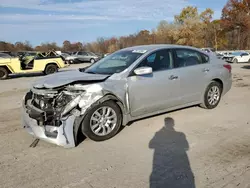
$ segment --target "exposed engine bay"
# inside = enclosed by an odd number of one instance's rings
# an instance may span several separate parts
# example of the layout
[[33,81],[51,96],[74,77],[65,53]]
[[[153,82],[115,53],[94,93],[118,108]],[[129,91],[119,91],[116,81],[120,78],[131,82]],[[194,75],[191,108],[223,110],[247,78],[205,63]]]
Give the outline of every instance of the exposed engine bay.
[[[67,71],[59,73],[56,75],[50,75],[34,83],[30,91],[24,96],[22,112],[22,125],[24,129],[32,135],[33,135],[37,138],[68,148],[73,147],[77,144],[77,135],[79,132],[83,133],[82,129],[83,125],[83,121],[88,112],[96,106],[108,100],[114,100],[119,105],[121,110],[127,112],[127,107],[124,108],[125,101],[127,93],[127,89],[124,85],[125,81],[120,81],[116,85],[112,82],[105,82],[105,80],[109,78],[109,75],[89,74],[74,70],[72,71]],[[128,120],[125,115],[122,121],[126,123]]]
[[70,85],[54,89],[44,89],[46,90],[32,88],[30,92],[25,96],[25,104],[27,108],[30,117],[37,120],[38,125],[44,125],[61,126],[61,119],[66,119],[70,115],[74,114],[74,115],[78,116],[84,113],[87,108],[94,102],[101,98],[103,96],[102,89],[98,84],[88,85],[74,84],[76,85]]

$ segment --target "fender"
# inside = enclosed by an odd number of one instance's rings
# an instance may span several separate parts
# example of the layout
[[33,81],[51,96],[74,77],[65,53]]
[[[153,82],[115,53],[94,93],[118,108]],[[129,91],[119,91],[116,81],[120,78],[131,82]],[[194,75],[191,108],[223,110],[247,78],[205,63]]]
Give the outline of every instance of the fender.
[[58,68],[61,68],[60,64],[56,61],[54,60],[50,61],[47,61],[45,67],[50,64],[56,64]]
[[0,65],[0,67],[4,67],[8,70],[6,71],[9,71],[9,73],[14,73],[14,71],[10,66],[6,65]]
[[112,100],[116,102],[120,108],[122,113],[122,124],[125,125],[129,122],[128,118],[127,114],[126,114],[124,109],[124,105],[117,97],[112,94],[107,94],[100,99],[92,104],[86,111],[83,115],[76,117],[75,122],[74,120],[73,131],[75,142],[77,145],[78,143],[77,136],[78,138],[79,129],[81,125],[83,120],[90,109],[99,104],[109,100]]

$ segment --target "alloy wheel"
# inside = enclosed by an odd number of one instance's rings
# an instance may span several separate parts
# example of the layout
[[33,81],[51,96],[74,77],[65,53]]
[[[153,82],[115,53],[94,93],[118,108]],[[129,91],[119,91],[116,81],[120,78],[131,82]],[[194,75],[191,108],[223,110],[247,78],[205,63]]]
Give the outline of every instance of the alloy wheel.
[[208,99],[208,103],[211,105],[215,105],[220,99],[220,90],[218,86],[213,86],[213,88],[212,86],[208,92],[207,99]]
[[96,110],[92,115],[90,119],[90,127],[93,133],[99,136],[105,136],[112,132],[112,130],[116,127],[117,123],[117,115],[115,111],[110,107],[106,106],[103,106]]

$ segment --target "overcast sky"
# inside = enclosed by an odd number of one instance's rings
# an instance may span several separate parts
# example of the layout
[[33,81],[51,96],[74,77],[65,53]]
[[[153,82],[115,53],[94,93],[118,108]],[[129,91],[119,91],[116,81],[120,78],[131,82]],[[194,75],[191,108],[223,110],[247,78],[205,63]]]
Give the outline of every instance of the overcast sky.
[[65,39],[75,42],[90,42],[96,40],[97,37],[106,37],[126,35],[135,33],[142,29],[146,29],[150,30],[156,27],[160,20],[165,20],[172,21],[174,16],[180,12],[182,8],[189,5],[193,6],[197,6],[200,11],[206,8],[212,8],[215,12],[215,18],[219,18],[223,7],[228,0],[0,0],[0,40],[12,42],[28,40],[34,45],[44,42],[57,42],[60,46]]

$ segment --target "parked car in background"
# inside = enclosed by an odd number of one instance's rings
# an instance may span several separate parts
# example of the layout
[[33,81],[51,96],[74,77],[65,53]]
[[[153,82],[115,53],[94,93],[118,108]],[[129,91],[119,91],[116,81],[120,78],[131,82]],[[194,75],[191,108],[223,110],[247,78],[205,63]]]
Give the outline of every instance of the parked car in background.
[[8,55],[12,57],[17,57],[17,53],[16,52],[6,51],[0,51],[0,53],[3,53]]
[[215,50],[212,48],[201,48],[201,50],[207,53],[211,54],[215,54]]
[[9,54],[0,52],[0,59],[5,58],[11,58],[11,56]]
[[73,147],[78,143],[77,136],[82,134],[95,141],[104,141],[116,135],[121,127],[131,121],[176,109],[196,105],[200,105],[205,108],[212,109],[218,105],[222,96],[230,90],[232,84],[231,65],[219,59],[215,56],[211,56],[198,49],[186,46],[168,45],[146,45],[126,48],[113,53],[97,62],[84,69],[74,70],[58,73],[37,81],[33,85],[30,91],[24,97],[22,113],[22,125],[28,132],[36,137],[61,146],[68,147]]
[[216,51],[216,55],[218,59],[223,59],[223,57],[224,57],[222,53],[217,53]]
[[56,54],[52,52],[48,52],[46,53],[38,53],[35,57],[21,60],[17,57],[15,58],[11,57],[7,58],[0,58],[0,79],[5,79],[7,78],[9,74],[16,74],[27,73],[42,72],[47,75],[47,74],[51,74],[57,72],[58,69],[67,66],[61,57]]
[[230,55],[232,56],[228,56],[227,58],[224,59],[228,62],[231,63],[246,63],[246,62],[250,63],[250,54],[247,52],[234,52]]
[[60,53],[60,56],[63,57],[63,58],[66,62],[66,58],[70,56],[68,53]]
[[233,57],[232,52],[222,52],[221,55],[222,53],[222,58],[220,59],[227,61],[227,58],[229,58]]
[[78,61],[77,60],[81,62],[87,62],[94,63],[100,59],[100,57],[99,57],[95,54],[91,52],[82,52],[80,51],[73,54],[74,58],[75,56],[74,61]]
[[241,52],[237,53],[233,53],[231,54],[235,56],[231,59],[227,61],[230,61],[228,62],[237,63],[250,63],[250,54],[247,52]]
[[69,53],[69,55],[67,56],[65,56],[65,61],[70,64],[76,63],[80,61],[78,60],[77,59],[77,55],[76,57],[73,53]]

